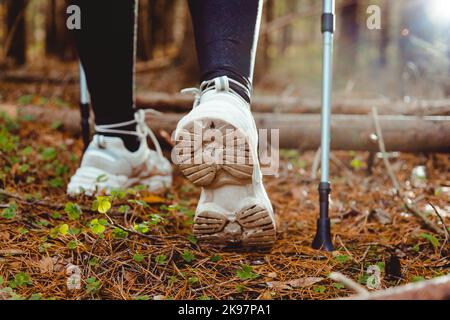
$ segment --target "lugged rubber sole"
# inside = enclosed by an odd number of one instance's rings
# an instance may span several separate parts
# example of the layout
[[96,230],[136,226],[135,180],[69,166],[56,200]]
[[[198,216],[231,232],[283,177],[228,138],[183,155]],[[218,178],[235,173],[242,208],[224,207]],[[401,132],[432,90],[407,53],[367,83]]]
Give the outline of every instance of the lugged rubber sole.
[[[189,131],[189,135],[190,141],[183,141],[190,150],[183,158],[179,166],[180,169],[187,179],[195,185],[203,187],[216,187],[227,184],[235,184],[239,185],[251,183],[253,168],[248,144],[244,136],[240,134],[234,127],[220,120],[209,119],[209,120],[197,121],[185,129]],[[203,132],[201,141],[196,142],[195,139],[197,137],[194,126],[199,126]],[[220,133],[222,141],[216,141],[217,137],[213,132]],[[227,141],[233,142],[227,144]]]
[[[184,128],[189,133],[184,135],[190,141],[183,141],[184,147],[189,151],[182,155],[178,166],[187,179],[196,185],[204,188],[205,199],[198,210],[194,219],[193,232],[200,243],[220,247],[234,247],[268,249],[272,247],[276,240],[276,228],[274,218],[270,208],[266,208],[263,201],[257,198],[253,189],[253,161],[247,140],[244,135],[236,134],[236,129],[231,125],[223,121],[214,119],[196,120]],[[209,129],[217,130],[223,137],[222,142],[228,139],[234,143],[225,144],[217,141],[215,134],[204,133]],[[194,141],[198,136],[194,126],[200,127],[203,131],[200,141]],[[237,161],[238,157],[241,161]]]
[[242,209],[234,215],[225,215],[221,213],[212,211],[204,211],[195,216],[194,223],[193,232],[197,239],[203,243],[207,243],[211,245],[223,247],[230,246],[253,248],[268,249],[273,246],[276,239],[276,233],[274,221],[265,207],[258,205],[253,205]]

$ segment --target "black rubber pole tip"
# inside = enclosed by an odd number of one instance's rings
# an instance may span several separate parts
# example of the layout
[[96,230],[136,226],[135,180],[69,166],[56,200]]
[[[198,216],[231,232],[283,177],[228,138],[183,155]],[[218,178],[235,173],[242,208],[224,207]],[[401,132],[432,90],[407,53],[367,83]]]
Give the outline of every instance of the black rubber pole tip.
[[323,250],[328,251],[330,252],[335,250],[331,240],[330,219],[322,219],[322,218],[317,220],[317,229],[315,237],[312,244],[312,248],[318,250]]
[[331,185],[327,182],[321,182],[318,188],[319,192],[320,210],[320,217],[317,221],[317,229],[315,237],[312,244],[312,248],[318,250],[334,251],[334,247],[331,240],[331,226],[329,216],[329,195],[331,192]]

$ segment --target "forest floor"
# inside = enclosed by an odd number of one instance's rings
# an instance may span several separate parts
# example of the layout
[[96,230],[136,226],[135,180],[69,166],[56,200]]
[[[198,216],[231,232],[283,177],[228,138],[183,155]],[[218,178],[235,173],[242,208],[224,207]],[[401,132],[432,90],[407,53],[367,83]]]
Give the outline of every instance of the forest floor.
[[[317,179],[311,177],[315,151],[282,150],[278,176],[265,177],[265,183],[277,216],[278,240],[270,252],[247,252],[216,249],[200,246],[191,234],[192,221],[200,190],[189,183],[175,169],[173,186],[166,194],[154,195],[139,187],[127,190],[119,190],[109,197],[67,197],[64,187],[79,164],[82,151],[81,141],[63,130],[57,122],[50,126],[39,124],[29,118],[12,120],[1,114],[0,122],[0,299],[329,299],[349,296],[353,292],[328,277],[331,271],[340,272],[371,290],[380,289],[428,279],[447,274],[450,266],[450,248],[445,237],[425,227],[421,220],[412,214],[394,191],[382,159],[377,155],[372,166],[368,165],[368,152],[334,152],[331,164],[332,187],[331,206],[333,241],[337,251],[330,253],[310,249],[318,213]],[[445,228],[450,224],[450,160],[448,155],[388,153],[392,168],[402,186],[405,197],[438,227]],[[32,104],[57,107],[66,107],[62,89],[47,87],[53,98],[43,98],[34,91],[20,90],[4,99],[19,104]]]
[[[338,271],[370,288],[383,288],[434,277],[448,273],[450,249],[443,238],[422,227],[421,221],[409,213],[393,192],[382,161],[376,158],[371,175],[367,173],[366,152],[336,152],[331,169],[333,184],[331,211],[333,222],[333,238],[337,251],[331,254],[310,249],[318,211],[317,182],[309,178],[315,152],[283,151],[281,169],[277,177],[267,177],[266,185],[277,215],[278,223],[278,241],[270,252],[244,252],[220,251],[199,246],[191,235],[192,218],[200,190],[192,186],[175,171],[175,184],[165,195],[153,195],[140,188],[118,191],[112,197],[100,198],[83,197],[69,198],[63,193],[66,183],[78,165],[81,153],[81,142],[58,129],[33,123],[32,119],[23,119],[18,122],[9,121],[2,117],[0,123],[0,298],[113,299],[153,299],[157,298],[190,299],[257,299],[326,299],[348,296],[351,292],[327,277],[331,271]],[[448,222],[450,188],[448,156],[436,154],[425,156],[393,153],[391,161],[397,177],[404,183],[409,198],[438,224],[431,202]],[[411,181],[411,171],[418,165],[425,165],[427,178]]]

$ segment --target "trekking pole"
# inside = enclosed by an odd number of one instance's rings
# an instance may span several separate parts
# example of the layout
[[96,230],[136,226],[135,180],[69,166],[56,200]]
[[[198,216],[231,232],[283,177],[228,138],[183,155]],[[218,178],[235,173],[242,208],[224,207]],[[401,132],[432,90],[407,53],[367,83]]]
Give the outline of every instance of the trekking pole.
[[90,112],[89,104],[90,106],[90,101],[85,73],[80,62],[79,68],[80,70],[79,74],[80,80],[80,106],[81,122],[82,136],[84,147],[84,151],[86,150],[89,144],[90,140],[90,126],[89,122]]
[[332,79],[333,43],[333,36],[335,25],[335,19],[334,15],[335,5],[335,0],[323,0],[323,6],[322,23],[321,27],[323,35],[323,70],[321,128],[321,180],[318,189],[319,193],[320,211],[320,216],[317,222],[317,230],[312,245],[313,249],[320,249],[333,252],[334,248],[331,239],[331,235],[329,213],[329,196],[331,189],[329,178],[330,133],[331,111]]

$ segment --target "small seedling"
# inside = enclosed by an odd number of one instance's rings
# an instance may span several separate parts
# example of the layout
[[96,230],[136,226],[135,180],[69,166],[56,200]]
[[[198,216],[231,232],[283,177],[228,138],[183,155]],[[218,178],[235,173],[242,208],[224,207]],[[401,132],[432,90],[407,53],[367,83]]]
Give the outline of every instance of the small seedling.
[[242,280],[251,280],[255,279],[259,277],[259,274],[253,272],[252,267],[249,265],[245,264],[241,266],[241,268],[236,271],[236,275]]

